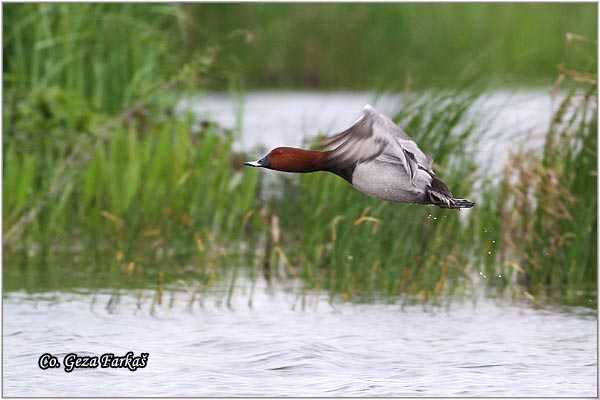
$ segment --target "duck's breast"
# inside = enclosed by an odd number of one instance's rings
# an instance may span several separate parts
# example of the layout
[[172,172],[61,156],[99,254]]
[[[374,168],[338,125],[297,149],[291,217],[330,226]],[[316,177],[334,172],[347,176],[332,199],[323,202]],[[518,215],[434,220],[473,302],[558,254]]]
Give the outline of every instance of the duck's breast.
[[357,165],[353,172],[351,182],[354,187],[360,191],[370,196],[385,200],[406,203],[414,203],[427,204],[426,190],[431,182],[431,176],[426,172],[420,169],[418,171],[413,182],[411,182],[409,176],[403,166],[400,164],[385,162],[375,159],[375,160]]

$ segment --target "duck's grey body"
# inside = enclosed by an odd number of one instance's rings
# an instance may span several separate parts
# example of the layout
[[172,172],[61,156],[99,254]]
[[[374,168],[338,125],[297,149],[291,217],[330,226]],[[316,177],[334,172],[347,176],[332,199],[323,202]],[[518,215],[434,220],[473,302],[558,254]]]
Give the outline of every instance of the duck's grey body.
[[422,189],[431,185],[432,178],[428,173],[422,170],[418,170],[412,184],[409,176],[404,168],[401,164],[392,164],[376,159],[366,163],[358,164],[354,170],[350,182],[356,189],[370,196],[384,200],[405,203],[428,204],[429,200],[427,193]]
[[379,113],[371,105],[366,105],[360,118],[347,130],[324,140],[321,145],[326,146],[339,145],[323,158],[331,171],[345,178],[358,190],[370,196],[384,200],[403,203],[430,204],[446,208],[469,208],[475,204],[465,199],[455,199],[445,183],[436,176],[432,169],[433,159],[423,152],[409,136],[388,117]]

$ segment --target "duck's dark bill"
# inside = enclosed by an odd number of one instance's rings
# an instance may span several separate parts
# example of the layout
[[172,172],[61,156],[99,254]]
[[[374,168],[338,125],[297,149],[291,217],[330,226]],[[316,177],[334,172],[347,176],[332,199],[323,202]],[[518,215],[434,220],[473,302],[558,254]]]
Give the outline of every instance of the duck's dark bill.
[[244,166],[245,165],[256,167],[261,167],[262,165],[257,161],[250,161],[248,162],[244,162]]

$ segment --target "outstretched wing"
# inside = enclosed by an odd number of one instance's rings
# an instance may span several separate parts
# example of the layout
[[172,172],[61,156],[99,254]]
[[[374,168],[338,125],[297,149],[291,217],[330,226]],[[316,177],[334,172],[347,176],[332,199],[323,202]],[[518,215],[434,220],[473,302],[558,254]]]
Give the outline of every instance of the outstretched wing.
[[412,181],[416,175],[419,166],[431,171],[432,159],[420,150],[415,142],[389,118],[379,113],[370,105],[366,105],[360,118],[347,130],[323,140],[320,144],[325,147],[338,146],[323,157],[323,161],[331,165],[343,166],[370,161],[377,158],[383,161],[402,164]]

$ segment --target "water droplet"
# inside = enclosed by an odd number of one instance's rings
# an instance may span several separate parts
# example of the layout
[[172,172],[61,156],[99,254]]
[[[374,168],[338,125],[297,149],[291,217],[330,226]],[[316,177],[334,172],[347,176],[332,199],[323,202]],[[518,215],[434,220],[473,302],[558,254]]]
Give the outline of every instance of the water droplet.
[[493,253],[490,251],[488,251],[488,255],[491,255]]
[[502,278],[502,275],[498,275],[498,278]]
[[437,217],[434,217],[434,220],[437,220]]
[[492,239],[492,243],[495,243],[497,241],[493,240]]

